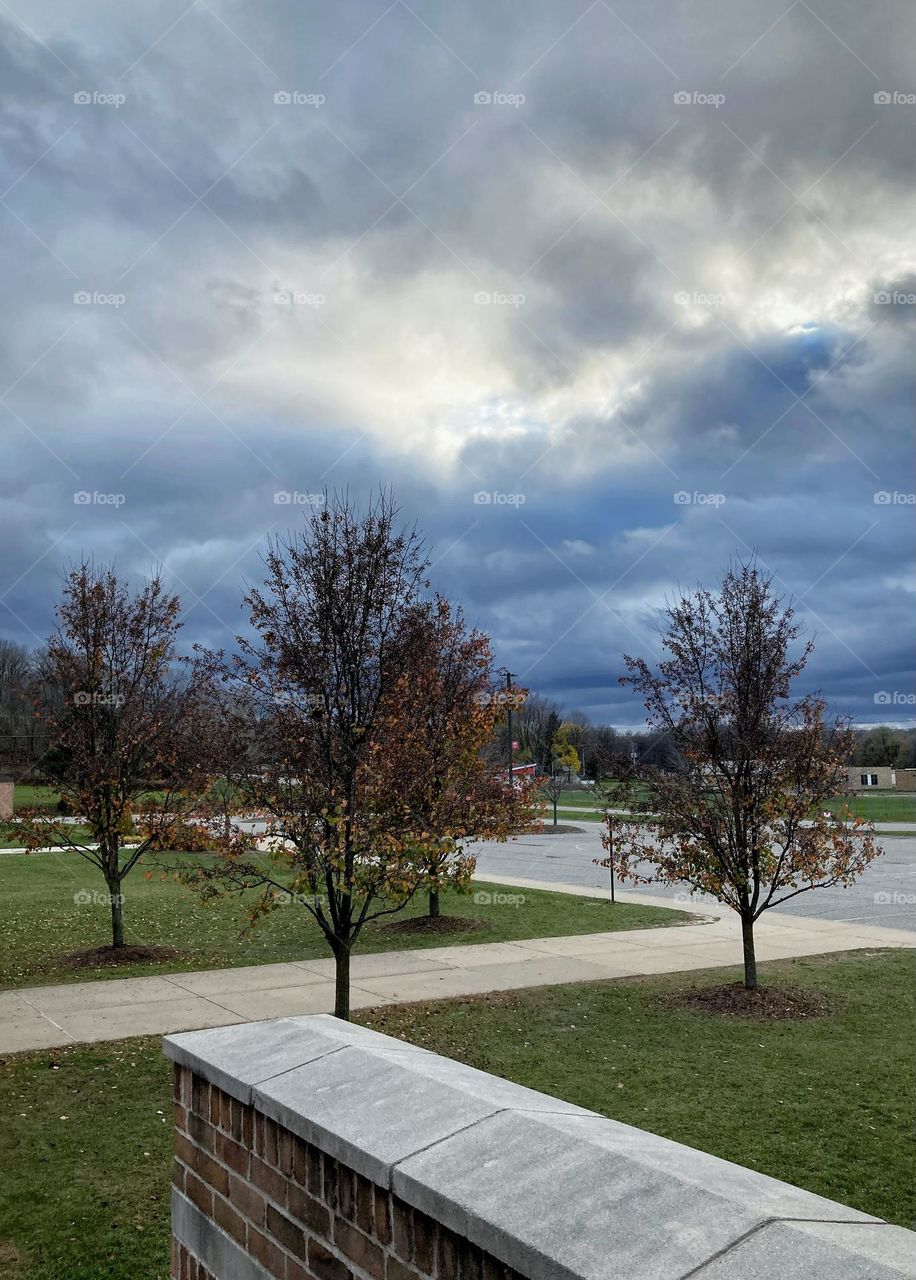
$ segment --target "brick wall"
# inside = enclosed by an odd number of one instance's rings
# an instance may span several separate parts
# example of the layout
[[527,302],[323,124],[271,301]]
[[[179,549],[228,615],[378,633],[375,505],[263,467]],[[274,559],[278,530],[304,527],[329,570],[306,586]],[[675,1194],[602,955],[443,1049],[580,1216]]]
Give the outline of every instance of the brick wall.
[[[175,1188],[272,1278],[287,1280],[522,1280],[517,1273],[359,1174],[184,1067],[174,1065],[175,1154],[173,1180]],[[236,1280],[229,1276],[214,1277],[182,1242],[173,1245],[173,1280]]]

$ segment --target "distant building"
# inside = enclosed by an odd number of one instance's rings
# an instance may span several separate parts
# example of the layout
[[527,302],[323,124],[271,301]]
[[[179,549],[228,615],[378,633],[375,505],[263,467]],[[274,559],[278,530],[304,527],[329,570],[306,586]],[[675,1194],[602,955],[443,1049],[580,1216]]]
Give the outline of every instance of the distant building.
[[863,792],[871,790],[894,790],[908,792],[916,792],[916,768],[896,768],[888,766],[848,766],[847,771],[847,791],[852,792]]

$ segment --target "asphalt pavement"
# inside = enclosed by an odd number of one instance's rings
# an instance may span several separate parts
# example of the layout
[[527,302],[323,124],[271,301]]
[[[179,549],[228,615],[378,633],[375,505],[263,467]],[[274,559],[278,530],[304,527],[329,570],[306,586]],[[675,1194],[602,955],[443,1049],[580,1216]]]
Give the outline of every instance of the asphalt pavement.
[[[841,922],[858,923],[898,929],[916,929],[916,835],[903,837],[877,834],[884,853],[869,866],[854,886],[816,889],[802,893],[772,910]],[[608,886],[609,872],[594,862],[606,857],[601,843],[602,823],[576,822],[579,832],[552,835],[548,826],[541,834],[522,836],[504,843],[482,842],[472,847],[477,855],[477,877],[497,880],[503,875],[594,888]],[[654,883],[649,886],[617,885],[622,891],[633,888],[682,903],[704,904],[702,895],[692,894],[687,886],[670,886]],[[641,868],[649,875],[652,868],[645,866]]]

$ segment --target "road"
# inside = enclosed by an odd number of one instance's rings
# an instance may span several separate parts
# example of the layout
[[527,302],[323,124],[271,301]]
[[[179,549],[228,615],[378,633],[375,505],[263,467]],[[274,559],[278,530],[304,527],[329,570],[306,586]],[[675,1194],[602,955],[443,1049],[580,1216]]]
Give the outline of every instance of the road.
[[[836,887],[808,891],[772,910],[845,922],[856,922],[898,929],[916,929],[916,836],[896,837],[878,835],[885,854],[870,865],[858,882],[849,888]],[[600,839],[603,828],[599,823],[576,822],[579,833],[526,835],[505,843],[483,842],[473,847],[477,854],[477,875],[482,878],[509,876],[593,887],[608,886],[608,872],[593,862],[605,856]],[[644,892],[688,902],[686,886],[634,886]],[[702,904],[702,895],[693,895],[692,901]]]

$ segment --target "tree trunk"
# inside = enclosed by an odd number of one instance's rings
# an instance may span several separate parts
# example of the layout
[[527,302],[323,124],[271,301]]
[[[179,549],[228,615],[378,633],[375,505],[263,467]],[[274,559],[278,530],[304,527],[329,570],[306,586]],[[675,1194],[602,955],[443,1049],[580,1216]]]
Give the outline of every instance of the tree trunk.
[[335,1002],[334,1015],[342,1020],[350,1021],[350,947],[338,944],[334,947],[335,967]]
[[438,890],[430,890],[428,895],[429,915],[429,919],[438,919],[441,913],[440,906],[440,898]]
[[122,947],[125,942],[124,936],[122,906],[122,898],[119,880],[109,880],[108,885],[110,904],[112,932],[112,944],[114,948]]
[[557,826],[557,802],[555,799],[553,802],[553,825]]
[[758,991],[758,983],[753,930],[755,921],[749,916],[742,916],[742,928],[743,956],[746,990]]

